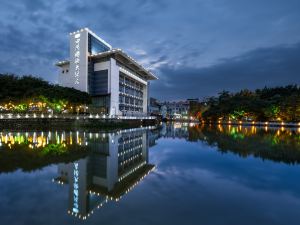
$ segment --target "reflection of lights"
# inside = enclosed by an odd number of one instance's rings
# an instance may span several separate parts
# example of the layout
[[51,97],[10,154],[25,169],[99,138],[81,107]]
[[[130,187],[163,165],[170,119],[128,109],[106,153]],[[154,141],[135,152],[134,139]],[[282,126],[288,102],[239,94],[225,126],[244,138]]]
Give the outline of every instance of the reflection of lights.
[[189,123],[189,127],[194,127],[196,125],[193,123]]
[[117,180],[120,181],[127,177],[128,176],[132,173],[134,172],[146,164],[145,160],[144,162],[140,164],[123,175]]
[[[82,146],[83,145],[89,145],[88,140],[83,137],[86,133],[79,132],[77,131],[75,135],[72,131],[67,133],[63,131],[58,133],[57,131],[53,132],[50,131],[46,133],[42,132],[26,132],[22,133],[18,132],[0,132],[0,143],[4,146],[10,144],[11,148],[14,145],[25,144],[28,148],[32,148],[39,149],[45,147],[50,144],[54,144],[61,145],[66,147],[74,144]],[[127,141],[123,142],[123,144],[127,143],[128,144],[134,143],[135,145],[138,144],[136,150],[142,146],[141,144],[142,136],[138,135],[133,136],[129,135]],[[119,131],[118,130],[118,134],[128,134],[131,132],[141,130],[139,127],[134,129],[130,129]],[[95,133],[91,133],[92,137],[104,138],[108,137],[106,133]],[[117,143],[116,140],[113,140],[113,143]],[[122,152],[118,153],[122,155]],[[120,142],[119,145],[120,147]]]
[[73,180],[74,178],[73,186],[74,190],[73,191],[73,212],[78,213],[79,211],[79,201],[78,203],[79,199],[79,172],[78,165],[79,165],[77,161],[75,164],[74,162],[74,169],[73,176],[74,174]]

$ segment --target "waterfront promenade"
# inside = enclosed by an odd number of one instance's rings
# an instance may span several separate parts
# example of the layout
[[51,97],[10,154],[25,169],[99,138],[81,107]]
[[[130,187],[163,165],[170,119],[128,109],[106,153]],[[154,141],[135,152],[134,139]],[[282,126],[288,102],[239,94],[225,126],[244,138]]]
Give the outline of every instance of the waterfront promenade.
[[157,124],[156,118],[151,116],[112,116],[95,114],[85,115],[61,114],[37,114],[0,114],[0,128],[7,129],[40,129],[45,128],[56,129],[79,128],[117,128],[134,127],[154,125]]

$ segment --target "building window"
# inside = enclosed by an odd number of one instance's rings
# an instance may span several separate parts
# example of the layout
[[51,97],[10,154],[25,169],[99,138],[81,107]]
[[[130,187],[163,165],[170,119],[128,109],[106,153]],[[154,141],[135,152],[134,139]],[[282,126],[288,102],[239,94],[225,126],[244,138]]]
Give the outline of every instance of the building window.
[[[119,89],[120,95],[119,96],[119,102],[120,104],[125,103],[124,110],[129,111],[142,112],[143,100],[140,99],[143,98],[143,84],[142,84],[137,81],[133,79],[132,79],[125,74],[120,72],[119,81]],[[121,94],[124,92],[125,96],[124,98]],[[125,82],[125,85],[121,84]]]
[[89,93],[93,96],[102,95],[106,95],[108,92],[108,70],[99,70],[101,71],[96,71],[90,74],[89,75]]
[[130,98],[130,104],[134,105],[132,104],[134,104],[134,99],[132,98]]
[[88,34],[88,51],[92,54],[94,54],[102,52],[109,51],[110,49],[110,48],[90,34]]
[[124,87],[125,86],[121,85],[119,87],[119,92],[124,93]]
[[92,102],[93,106],[97,107],[100,111],[100,113],[107,114],[109,113],[110,101],[110,96],[108,95],[106,96],[104,96],[92,97]]
[[119,103],[123,103],[124,101],[124,97],[120,95],[119,98]]

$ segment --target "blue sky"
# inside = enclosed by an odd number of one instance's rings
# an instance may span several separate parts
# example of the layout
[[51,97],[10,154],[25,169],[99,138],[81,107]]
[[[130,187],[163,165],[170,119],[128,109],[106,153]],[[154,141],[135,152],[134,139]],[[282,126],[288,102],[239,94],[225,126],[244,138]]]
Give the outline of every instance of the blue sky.
[[57,82],[58,72],[53,63],[68,58],[68,33],[83,27],[88,27],[116,48],[121,48],[136,59],[146,67],[151,69],[161,79],[151,84],[151,95],[162,100],[173,100],[214,95],[223,90],[235,91],[244,88],[252,89],[275,85],[300,84],[300,0],[294,0],[188,0],[184,1],[176,0],[130,0],[124,1],[120,0],[100,1],[95,0],[75,1],[60,0],[56,1],[26,0],[20,0],[8,1],[0,0],[0,73],[14,73],[19,75],[30,74],[41,77],[52,82]]

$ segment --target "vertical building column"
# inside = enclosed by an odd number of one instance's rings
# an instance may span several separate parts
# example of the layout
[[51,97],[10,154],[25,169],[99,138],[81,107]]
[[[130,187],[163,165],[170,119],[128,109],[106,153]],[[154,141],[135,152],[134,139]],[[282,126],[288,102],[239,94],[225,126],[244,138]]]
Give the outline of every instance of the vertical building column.
[[119,106],[119,68],[116,63],[116,60],[112,58],[110,60],[110,73],[108,81],[109,83],[110,101],[110,115],[120,115]]
[[143,113],[148,113],[148,96],[149,96],[148,94],[149,90],[148,92],[149,86],[148,87],[149,83],[148,81],[146,86],[145,84],[143,87]]
[[109,136],[109,144],[108,142],[109,148],[109,155],[107,158],[107,187],[109,191],[113,189],[115,185],[118,181],[118,140],[121,136],[114,133],[108,134]]
[[142,156],[143,158],[146,162],[147,164],[149,161],[149,157],[148,153],[149,154],[148,150],[149,142],[148,131],[146,130],[144,130],[142,136]]

